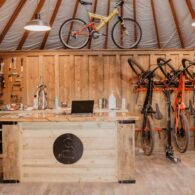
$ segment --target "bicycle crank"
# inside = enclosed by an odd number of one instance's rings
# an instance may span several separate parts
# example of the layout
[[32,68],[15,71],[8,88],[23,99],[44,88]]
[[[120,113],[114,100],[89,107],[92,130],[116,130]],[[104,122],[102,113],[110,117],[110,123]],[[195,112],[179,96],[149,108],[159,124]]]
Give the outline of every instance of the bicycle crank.
[[174,156],[174,152],[172,147],[170,146],[166,146],[166,158],[170,160],[175,163],[181,162],[182,161],[178,158]]
[[93,31],[92,33],[92,37],[95,39],[97,39],[101,36],[107,36],[104,34],[100,33],[96,31]]

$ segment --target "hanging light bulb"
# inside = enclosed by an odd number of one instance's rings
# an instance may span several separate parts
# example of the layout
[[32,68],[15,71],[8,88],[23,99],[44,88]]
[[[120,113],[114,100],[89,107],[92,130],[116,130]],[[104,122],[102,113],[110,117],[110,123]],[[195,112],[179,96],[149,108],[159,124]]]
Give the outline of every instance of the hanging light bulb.
[[192,27],[195,27],[195,19],[192,19],[192,24],[191,22]]
[[32,31],[40,32],[45,31],[50,31],[51,29],[50,25],[46,22],[42,20],[41,19],[40,15],[38,12],[35,16],[35,19],[32,20],[27,23],[24,27],[25,30]]

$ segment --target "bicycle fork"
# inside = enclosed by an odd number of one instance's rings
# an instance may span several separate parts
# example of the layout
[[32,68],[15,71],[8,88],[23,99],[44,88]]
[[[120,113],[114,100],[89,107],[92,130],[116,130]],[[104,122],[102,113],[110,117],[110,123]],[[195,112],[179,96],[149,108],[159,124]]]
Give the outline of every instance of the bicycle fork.
[[172,132],[171,123],[171,108],[172,110],[171,103],[171,92],[169,90],[164,92],[167,100],[168,113],[167,120],[167,144],[165,149],[165,153],[166,157],[167,158],[175,163],[180,162],[180,159],[174,156],[174,151],[172,145],[172,139],[171,130]]

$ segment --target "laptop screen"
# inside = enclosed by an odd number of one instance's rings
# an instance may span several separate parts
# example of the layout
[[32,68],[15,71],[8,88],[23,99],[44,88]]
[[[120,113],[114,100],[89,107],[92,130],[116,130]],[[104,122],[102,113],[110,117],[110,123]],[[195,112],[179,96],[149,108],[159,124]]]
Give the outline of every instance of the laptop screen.
[[93,113],[94,101],[95,100],[81,100],[79,101],[72,101],[71,114],[89,114]]

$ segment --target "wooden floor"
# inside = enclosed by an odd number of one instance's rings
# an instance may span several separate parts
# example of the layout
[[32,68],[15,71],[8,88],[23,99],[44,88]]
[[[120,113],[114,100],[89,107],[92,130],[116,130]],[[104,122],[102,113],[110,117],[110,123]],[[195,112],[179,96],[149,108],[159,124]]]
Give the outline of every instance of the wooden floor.
[[179,155],[182,161],[182,162],[178,164],[174,164],[169,161],[165,159],[163,152],[157,152],[151,157],[146,157],[142,154],[138,152],[136,159],[137,167],[136,180],[136,184],[129,184],[107,183],[68,183],[64,184],[60,183],[34,183],[12,184],[4,184],[0,185],[0,195],[131,195],[188,195],[195,194],[195,152],[191,151],[183,155]]

